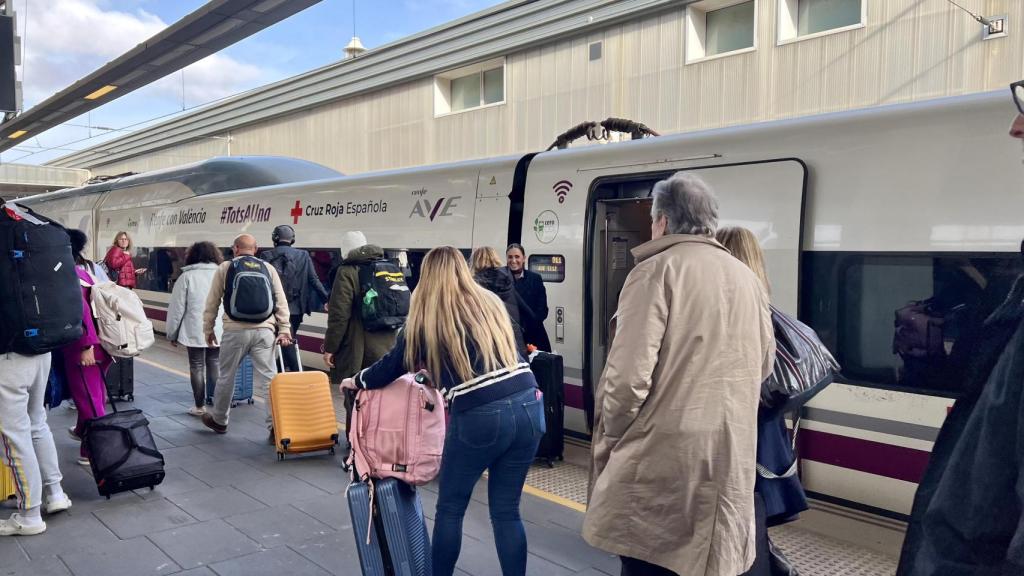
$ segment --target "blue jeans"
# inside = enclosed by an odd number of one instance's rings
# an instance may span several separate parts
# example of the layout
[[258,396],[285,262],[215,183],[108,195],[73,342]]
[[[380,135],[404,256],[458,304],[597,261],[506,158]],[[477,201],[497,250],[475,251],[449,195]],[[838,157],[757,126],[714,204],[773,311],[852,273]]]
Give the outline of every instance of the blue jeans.
[[439,477],[439,497],[436,510],[432,549],[433,576],[448,576],[453,574],[461,549],[463,518],[475,485],[485,470],[489,470],[488,489],[489,509],[499,562],[504,576],[521,576],[525,574],[527,561],[526,535],[519,513],[520,498],[528,470],[533,460],[541,437],[545,431],[543,401],[533,388],[481,406],[452,414]]

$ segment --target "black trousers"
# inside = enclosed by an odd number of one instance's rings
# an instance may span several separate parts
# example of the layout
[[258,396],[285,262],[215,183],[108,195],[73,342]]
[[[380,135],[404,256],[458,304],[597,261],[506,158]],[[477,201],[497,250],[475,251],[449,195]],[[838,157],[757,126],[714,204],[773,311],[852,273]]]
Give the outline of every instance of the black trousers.
[[282,347],[282,353],[284,360],[285,366],[283,367],[285,372],[296,372],[300,371],[301,367],[299,360],[299,348],[297,338],[297,333],[302,322],[303,318],[303,314],[290,314],[291,334],[293,345]]
[[622,566],[621,576],[678,576],[675,572],[659,566],[637,559],[624,556],[620,557]]

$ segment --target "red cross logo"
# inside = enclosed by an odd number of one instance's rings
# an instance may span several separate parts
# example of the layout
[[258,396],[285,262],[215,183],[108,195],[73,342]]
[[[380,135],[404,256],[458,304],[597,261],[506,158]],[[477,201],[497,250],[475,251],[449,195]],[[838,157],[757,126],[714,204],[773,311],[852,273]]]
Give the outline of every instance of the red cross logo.
[[293,218],[293,224],[297,225],[299,218],[302,214],[301,204],[299,200],[296,200],[294,208],[290,212],[290,214]]

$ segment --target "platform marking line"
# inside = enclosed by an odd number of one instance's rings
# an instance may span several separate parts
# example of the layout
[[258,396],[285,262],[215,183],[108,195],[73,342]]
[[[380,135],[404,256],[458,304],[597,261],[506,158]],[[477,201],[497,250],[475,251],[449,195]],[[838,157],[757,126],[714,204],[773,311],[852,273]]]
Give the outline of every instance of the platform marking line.
[[[542,499],[571,509],[581,513],[586,513],[586,506],[554,494],[529,485],[525,484],[523,488],[523,492]],[[190,378],[190,374],[170,367],[158,362],[140,357],[136,357],[137,360],[156,368],[172,373],[179,376]],[[262,403],[263,399],[254,395],[255,400]],[[339,423],[339,428],[344,429],[343,423]]]

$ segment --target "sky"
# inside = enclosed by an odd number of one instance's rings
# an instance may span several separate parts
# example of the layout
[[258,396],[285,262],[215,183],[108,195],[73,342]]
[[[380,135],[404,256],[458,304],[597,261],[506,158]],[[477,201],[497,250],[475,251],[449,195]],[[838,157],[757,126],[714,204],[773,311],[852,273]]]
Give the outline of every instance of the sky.
[[[355,31],[365,46],[371,49],[498,4],[500,0],[325,0],[293,16],[187,68],[28,140],[0,154],[1,163],[40,164],[127,133],[128,128],[136,129],[164,121],[183,111],[332,63],[343,58],[342,50],[353,36],[353,1],[355,5]],[[23,110],[27,110],[204,5],[206,0],[13,0],[17,26],[24,52],[17,74],[23,85]]]

